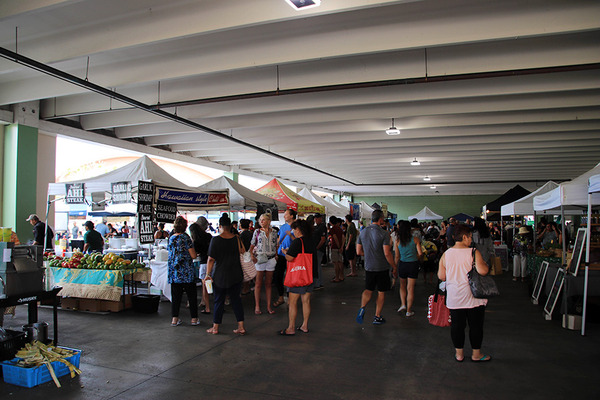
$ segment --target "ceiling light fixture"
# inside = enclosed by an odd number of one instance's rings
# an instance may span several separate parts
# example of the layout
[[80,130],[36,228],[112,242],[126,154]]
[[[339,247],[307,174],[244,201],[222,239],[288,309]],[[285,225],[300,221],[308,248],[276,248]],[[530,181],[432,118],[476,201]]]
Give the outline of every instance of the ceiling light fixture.
[[421,164],[416,158],[410,163],[411,165],[412,166],[419,166]]
[[431,181],[431,178],[428,176],[426,176],[422,179],[425,181]]
[[394,135],[398,135],[400,134],[400,130],[394,126],[394,118],[392,118],[392,126],[386,130],[386,134],[391,136]]
[[434,185],[430,186],[430,189],[436,189],[436,187],[437,186]]
[[298,11],[300,10],[304,10],[320,6],[321,2],[321,0],[285,0],[291,7]]

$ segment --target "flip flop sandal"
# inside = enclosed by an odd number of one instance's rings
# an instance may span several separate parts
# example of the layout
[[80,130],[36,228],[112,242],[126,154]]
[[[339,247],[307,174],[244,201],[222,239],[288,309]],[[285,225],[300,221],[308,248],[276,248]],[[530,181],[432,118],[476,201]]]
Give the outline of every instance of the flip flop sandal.
[[487,355],[483,355],[480,359],[472,359],[471,357],[471,361],[476,362],[488,362],[492,360],[492,357]]
[[295,336],[295,332],[294,334],[290,334],[286,332],[287,327],[286,329],[285,327],[285,329],[283,329],[279,331],[278,330],[278,335],[285,336]]
[[179,320],[175,323],[171,323],[171,326],[174,327],[178,326],[182,324],[182,322],[183,321]]
[[305,331],[300,328],[302,327],[297,327],[297,331],[299,331],[303,333],[307,334],[311,331],[307,330]]

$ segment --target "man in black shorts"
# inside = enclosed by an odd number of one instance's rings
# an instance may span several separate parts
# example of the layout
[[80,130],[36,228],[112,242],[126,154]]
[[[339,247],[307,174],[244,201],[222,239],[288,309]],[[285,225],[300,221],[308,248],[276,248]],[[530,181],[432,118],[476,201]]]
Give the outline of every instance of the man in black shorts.
[[380,325],[386,322],[381,313],[383,308],[385,297],[385,292],[391,289],[391,284],[389,270],[390,266],[395,276],[397,267],[394,262],[390,244],[391,240],[389,233],[382,228],[385,224],[382,210],[375,210],[372,214],[372,224],[361,231],[357,239],[356,250],[358,255],[364,256],[365,262],[365,289],[362,294],[361,305],[356,320],[359,324],[362,324],[365,312],[365,308],[372,296],[374,290],[378,290],[378,296],[376,302],[376,311],[373,324]]

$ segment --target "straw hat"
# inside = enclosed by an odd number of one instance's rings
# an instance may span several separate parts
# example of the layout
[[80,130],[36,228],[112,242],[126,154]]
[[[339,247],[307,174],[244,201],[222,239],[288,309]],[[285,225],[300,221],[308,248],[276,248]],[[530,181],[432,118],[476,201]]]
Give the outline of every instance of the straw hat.
[[518,234],[521,235],[525,235],[529,234],[529,230],[526,227],[522,226],[523,227],[519,228]]

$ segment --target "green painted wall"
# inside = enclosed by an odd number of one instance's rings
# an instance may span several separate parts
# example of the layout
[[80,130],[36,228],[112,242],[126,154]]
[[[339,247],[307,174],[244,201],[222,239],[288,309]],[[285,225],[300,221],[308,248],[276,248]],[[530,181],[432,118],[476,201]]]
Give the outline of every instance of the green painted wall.
[[425,205],[438,214],[442,215],[445,219],[460,212],[475,216],[480,216],[482,206],[487,203],[496,199],[498,195],[457,195],[453,196],[410,196],[402,197],[398,196],[394,197],[354,197],[355,202],[364,201],[370,205],[376,202],[377,204],[386,203],[389,211],[398,215],[398,219],[406,219],[411,215],[418,213]]
[[2,212],[2,218],[1,225],[5,227],[12,227],[17,234],[20,240],[24,243],[33,238],[31,225],[26,220],[30,213],[35,213],[36,207],[37,157],[38,129],[22,125],[13,124],[5,127],[4,138],[2,182],[3,191]]

